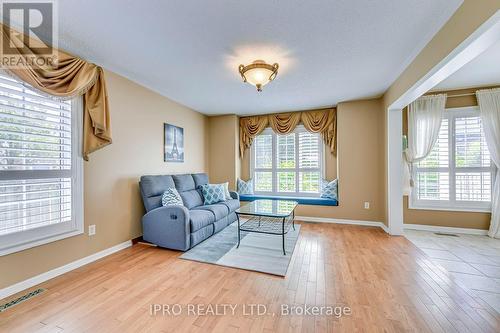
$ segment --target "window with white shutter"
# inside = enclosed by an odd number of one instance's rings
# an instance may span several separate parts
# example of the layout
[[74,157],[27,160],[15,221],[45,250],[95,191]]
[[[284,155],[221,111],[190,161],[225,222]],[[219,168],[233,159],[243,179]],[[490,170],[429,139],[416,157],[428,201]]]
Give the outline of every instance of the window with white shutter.
[[414,169],[414,179],[415,185],[412,190],[410,208],[479,211],[489,211],[491,207],[492,184],[495,171],[485,140],[478,108],[474,107],[447,109],[444,114],[438,139],[431,152],[427,158],[419,162]]
[[263,194],[314,196],[319,196],[320,190],[320,182],[323,175],[323,142],[319,134],[306,131],[304,127],[299,124],[294,132],[286,135],[278,135],[269,128],[255,138],[251,151],[251,163],[254,182],[254,192]]
[[27,85],[0,72],[0,255],[10,253],[73,235],[83,232],[82,199],[82,161],[80,151],[81,115],[82,99],[71,101],[61,101],[37,93]]

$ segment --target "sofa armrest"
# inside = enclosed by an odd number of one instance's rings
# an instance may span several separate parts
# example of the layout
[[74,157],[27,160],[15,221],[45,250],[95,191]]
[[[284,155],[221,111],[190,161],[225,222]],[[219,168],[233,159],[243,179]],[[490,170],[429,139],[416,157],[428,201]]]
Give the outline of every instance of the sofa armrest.
[[190,248],[190,217],[189,210],[183,206],[164,206],[152,210],[145,214],[142,219],[143,231],[143,239],[161,247],[184,251]]
[[229,193],[230,193],[231,198],[239,200],[239,195],[238,193],[234,191],[230,191]]

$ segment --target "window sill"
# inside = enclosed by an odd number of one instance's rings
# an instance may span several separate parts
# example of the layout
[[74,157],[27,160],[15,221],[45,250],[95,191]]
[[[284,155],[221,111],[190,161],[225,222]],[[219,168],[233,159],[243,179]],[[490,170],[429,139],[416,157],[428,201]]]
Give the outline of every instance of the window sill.
[[251,195],[243,194],[239,196],[241,201],[253,201],[261,199],[289,200],[293,200],[298,202],[299,204],[308,205],[332,206],[338,206],[338,201],[334,199],[330,199],[315,197],[302,197],[286,196],[264,195],[257,195],[255,194]]
[[415,206],[409,205],[408,209],[411,210],[425,210],[436,211],[457,212],[462,212],[481,213],[491,213],[491,209],[483,208],[465,208],[443,207]]
[[42,238],[34,239],[24,243],[16,244],[10,246],[0,247],[0,256],[3,256],[18,252],[57,241],[67,238],[83,234],[83,227],[82,229],[72,230],[58,234],[57,234]]

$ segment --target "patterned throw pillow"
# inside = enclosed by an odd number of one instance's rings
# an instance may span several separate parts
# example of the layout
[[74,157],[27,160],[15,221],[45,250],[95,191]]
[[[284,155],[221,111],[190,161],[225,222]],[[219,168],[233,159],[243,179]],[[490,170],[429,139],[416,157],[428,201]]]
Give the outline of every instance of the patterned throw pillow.
[[338,179],[331,181],[330,182],[324,179],[322,181],[322,185],[321,198],[325,198],[337,200],[338,197],[337,192]]
[[243,194],[254,194],[253,191],[253,181],[254,180],[250,179],[247,181],[246,182],[238,178],[237,181],[237,191],[240,195]]
[[224,185],[222,184],[204,184],[206,185],[202,185],[202,192],[204,199],[204,205],[208,205],[216,203],[221,201],[225,201],[225,192]]
[[174,188],[169,188],[163,193],[162,198],[162,206],[179,205],[183,206],[183,201],[178,191]]

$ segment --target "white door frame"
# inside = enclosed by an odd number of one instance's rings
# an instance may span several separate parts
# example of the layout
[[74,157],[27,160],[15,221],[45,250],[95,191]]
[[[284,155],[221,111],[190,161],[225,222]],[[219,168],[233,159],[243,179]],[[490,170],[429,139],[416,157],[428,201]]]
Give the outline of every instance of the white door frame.
[[419,97],[434,87],[476,57],[495,43],[500,41],[500,9],[495,14],[486,21],[447,56],[388,107],[386,124],[387,128],[387,210],[387,217],[390,235],[403,235],[403,166],[402,143],[402,109]]

